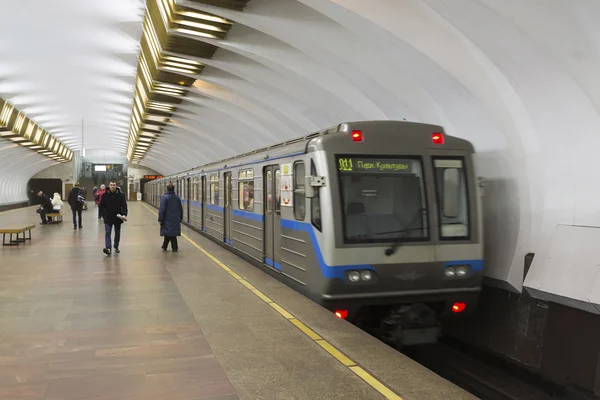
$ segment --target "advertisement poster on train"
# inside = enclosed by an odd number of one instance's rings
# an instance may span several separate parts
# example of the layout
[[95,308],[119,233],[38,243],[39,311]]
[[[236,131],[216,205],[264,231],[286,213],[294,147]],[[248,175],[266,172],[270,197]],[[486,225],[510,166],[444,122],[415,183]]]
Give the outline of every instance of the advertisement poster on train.
[[282,171],[280,187],[281,195],[281,206],[291,207],[293,204],[292,200],[293,198],[293,185],[292,164],[281,164],[281,171]]

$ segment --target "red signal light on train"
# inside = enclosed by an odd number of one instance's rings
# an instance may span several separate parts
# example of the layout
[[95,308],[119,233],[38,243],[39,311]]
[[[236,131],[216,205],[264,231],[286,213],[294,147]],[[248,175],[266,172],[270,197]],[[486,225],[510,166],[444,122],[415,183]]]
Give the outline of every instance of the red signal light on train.
[[348,316],[348,310],[336,310],[335,313],[336,316],[342,319],[346,319]]
[[444,136],[440,133],[433,133],[432,136],[432,142],[435,144],[444,144]]
[[362,131],[358,130],[353,130],[351,136],[353,141],[356,142],[362,142],[363,140],[363,136]]
[[456,313],[460,313],[464,311],[466,307],[466,303],[462,302],[455,302],[451,308],[452,312]]

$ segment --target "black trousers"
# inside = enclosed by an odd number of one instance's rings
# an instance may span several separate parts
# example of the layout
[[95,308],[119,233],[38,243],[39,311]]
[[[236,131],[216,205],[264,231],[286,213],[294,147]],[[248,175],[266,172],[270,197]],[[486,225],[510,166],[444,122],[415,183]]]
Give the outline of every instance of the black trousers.
[[177,236],[165,236],[164,239],[163,243],[162,248],[165,249],[168,247],[169,241],[171,244],[171,248],[174,250],[178,250],[178,247]]
[[79,218],[79,227],[82,227],[82,210],[80,209],[72,209],[73,220],[73,224],[76,228],[77,224],[76,219],[77,215]]

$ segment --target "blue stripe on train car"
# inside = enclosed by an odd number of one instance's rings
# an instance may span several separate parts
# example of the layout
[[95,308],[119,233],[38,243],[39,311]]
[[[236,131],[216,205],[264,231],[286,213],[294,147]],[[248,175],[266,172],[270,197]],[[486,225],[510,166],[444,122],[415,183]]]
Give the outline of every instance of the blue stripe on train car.
[[219,206],[208,204],[207,203],[206,207],[208,210],[224,212],[224,208]]
[[[345,276],[344,272],[348,270],[363,269],[375,270],[371,265],[353,265],[331,266],[327,265],[324,260],[317,241],[312,224],[297,221],[281,219],[280,223],[283,228],[285,228],[297,231],[307,232],[310,236],[311,242],[317,258],[321,272],[324,277],[330,279],[338,278],[344,280]],[[234,216],[237,216],[261,222],[265,221],[263,215],[241,210],[232,210]],[[279,270],[282,270],[281,265],[267,258],[265,261],[269,265]]]
[[234,216],[244,218],[260,222],[264,221],[263,215],[241,210],[232,210],[233,217]]
[[326,264],[319,246],[312,224],[297,221],[281,219],[281,226],[285,228],[308,233],[312,242],[312,246],[315,252],[319,266],[324,277],[330,279],[345,279],[345,271],[352,270],[363,269],[376,270],[370,265],[363,264],[351,265],[331,266]]
[[282,271],[282,268],[280,263],[275,262],[269,258],[267,257],[265,257],[265,262],[266,264],[271,266],[280,271]]
[[[332,279],[336,278],[345,280],[345,271],[352,270],[363,269],[376,270],[373,266],[364,264],[331,266],[326,264],[319,246],[312,224],[292,220],[280,219],[281,227],[295,231],[308,232],[312,245],[316,255],[320,270],[325,278]],[[479,271],[483,270],[483,260],[453,260],[445,263],[444,268],[451,265],[462,265],[466,264],[470,265],[473,271]],[[232,210],[234,216],[240,217],[260,222],[264,222],[264,215],[241,210]],[[267,258],[265,262],[269,265],[281,270],[281,265]],[[223,212],[223,207],[211,206],[217,209]]]
[[202,202],[190,201],[188,202],[193,206],[197,207],[201,207],[202,206]]

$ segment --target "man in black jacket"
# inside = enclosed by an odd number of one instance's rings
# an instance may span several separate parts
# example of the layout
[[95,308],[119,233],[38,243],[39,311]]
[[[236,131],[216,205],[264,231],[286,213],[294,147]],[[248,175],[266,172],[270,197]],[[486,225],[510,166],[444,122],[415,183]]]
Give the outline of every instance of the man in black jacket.
[[106,255],[111,255],[111,236],[113,224],[115,229],[114,244],[115,253],[120,253],[119,246],[120,238],[121,224],[126,220],[127,212],[128,214],[126,199],[124,193],[117,189],[117,184],[113,180],[109,184],[109,190],[102,195],[99,206],[100,212],[104,218],[105,228],[105,247],[103,251]]
[[52,213],[53,211],[53,205],[51,199],[46,194],[41,191],[43,190],[39,190],[36,192],[37,196],[41,198],[40,216],[42,221],[41,224],[48,224],[48,221],[46,215],[48,213]]
[[[79,195],[83,195],[82,191],[79,183],[75,183],[74,187],[71,190],[68,197],[68,202],[71,208],[73,217],[73,224],[75,230],[79,226],[80,230],[82,227],[82,215],[83,203],[79,200]],[[79,223],[77,226],[77,220],[76,218],[78,214],[79,219]]]

